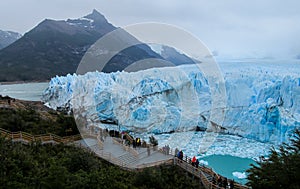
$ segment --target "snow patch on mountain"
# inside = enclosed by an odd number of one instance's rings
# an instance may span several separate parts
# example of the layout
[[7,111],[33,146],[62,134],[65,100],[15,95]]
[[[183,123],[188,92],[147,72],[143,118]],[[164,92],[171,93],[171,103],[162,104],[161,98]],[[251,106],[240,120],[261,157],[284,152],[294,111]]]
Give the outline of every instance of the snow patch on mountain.
[[10,31],[4,31],[0,30],[0,49],[4,48],[8,46],[17,40],[23,36],[19,33]]

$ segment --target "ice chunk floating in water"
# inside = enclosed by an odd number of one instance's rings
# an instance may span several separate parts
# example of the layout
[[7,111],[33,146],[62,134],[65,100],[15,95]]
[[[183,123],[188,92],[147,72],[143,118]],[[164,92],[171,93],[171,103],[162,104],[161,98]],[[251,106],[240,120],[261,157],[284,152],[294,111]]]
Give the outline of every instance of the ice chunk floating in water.
[[208,166],[208,162],[203,160],[200,160],[199,163],[203,165]]
[[233,176],[238,178],[239,179],[243,179],[247,178],[247,176],[245,172],[240,173],[242,172],[233,172],[232,174]]
[[[212,99],[208,82],[204,75],[192,65],[164,68],[157,68],[130,73],[125,72],[109,73],[94,72],[83,75],[71,75],[53,78],[43,96],[43,100],[52,108],[65,107],[81,110],[88,118],[88,123],[96,124],[100,121],[104,122],[117,123],[123,128],[137,132],[163,133],[167,132],[192,130],[197,127],[205,130],[210,116]],[[217,110],[226,112],[224,122],[220,126],[223,132],[263,142],[280,143],[288,140],[296,127],[300,127],[300,64],[289,65],[245,64],[241,66],[230,64],[221,65],[226,83],[227,107]]]

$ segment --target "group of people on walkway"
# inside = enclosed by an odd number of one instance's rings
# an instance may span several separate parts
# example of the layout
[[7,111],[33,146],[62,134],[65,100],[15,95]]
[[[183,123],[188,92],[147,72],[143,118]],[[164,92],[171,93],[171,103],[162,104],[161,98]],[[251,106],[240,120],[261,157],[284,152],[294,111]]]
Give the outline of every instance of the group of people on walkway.
[[165,155],[169,155],[170,151],[170,146],[168,145],[164,145],[166,146],[162,147],[162,150]]
[[[225,177],[219,176],[221,175],[214,174],[212,179],[212,183],[215,185],[216,185],[221,188],[229,189],[233,189],[234,187],[234,180],[229,180]],[[185,161],[193,166],[197,168],[199,167],[199,160],[194,155],[192,159],[186,156]],[[179,151],[176,147],[175,151],[176,157],[181,160],[183,160],[183,151],[181,150]]]
[[128,139],[127,137],[128,135],[129,134],[123,131],[122,133],[121,131],[121,136],[120,136],[123,142],[123,144],[127,145],[128,146],[132,145],[133,148],[140,147],[146,147],[147,145],[146,141],[145,141],[138,137],[134,139],[131,135],[130,138],[132,139]]
[[179,151],[176,147],[175,152],[176,156],[181,160],[183,160],[183,151],[181,150]]
[[191,165],[196,167],[197,169],[199,166],[199,160],[194,156],[191,161]]
[[135,140],[134,138],[132,144],[133,142],[132,146],[133,144],[133,148],[140,147],[141,147],[142,143],[140,138],[136,138]]
[[212,183],[215,185],[219,186],[219,187],[227,189],[227,188],[229,189],[233,189],[234,187],[234,181],[232,180],[228,181],[226,177],[223,177],[223,179],[220,175],[216,175],[216,173],[213,177]]

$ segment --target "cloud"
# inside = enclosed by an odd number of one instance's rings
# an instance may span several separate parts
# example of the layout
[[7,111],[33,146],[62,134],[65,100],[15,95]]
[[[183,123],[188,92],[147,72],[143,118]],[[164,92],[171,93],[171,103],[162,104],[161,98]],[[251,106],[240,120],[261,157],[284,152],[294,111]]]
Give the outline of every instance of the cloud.
[[228,1],[189,0],[188,2],[179,0],[166,0],[162,1],[156,0],[151,1],[129,0],[63,0],[42,1],[36,0],[5,0],[1,3],[0,12],[1,18],[6,18],[0,20],[0,29],[6,30],[9,29],[24,33],[36,25],[45,18],[58,19],[76,18],[87,14],[95,8],[105,15],[111,23],[117,26],[123,26],[140,22],[162,22],[176,25],[189,31],[195,35],[207,45],[212,50],[218,51],[218,56],[282,56],[295,56],[299,51],[300,46],[298,42],[299,40],[300,27],[298,23],[300,18],[300,13],[298,9],[300,2],[296,0],[278,1],[267,0],[263,1],[254,0],[250,1],[226,0]]

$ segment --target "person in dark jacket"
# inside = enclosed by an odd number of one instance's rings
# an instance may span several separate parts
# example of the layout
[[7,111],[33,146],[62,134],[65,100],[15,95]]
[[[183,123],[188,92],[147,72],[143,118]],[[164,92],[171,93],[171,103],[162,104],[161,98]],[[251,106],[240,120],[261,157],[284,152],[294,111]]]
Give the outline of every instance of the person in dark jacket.
[[200,167],[199,166],[199,160],[197,158],[195,164],[196,168]]

